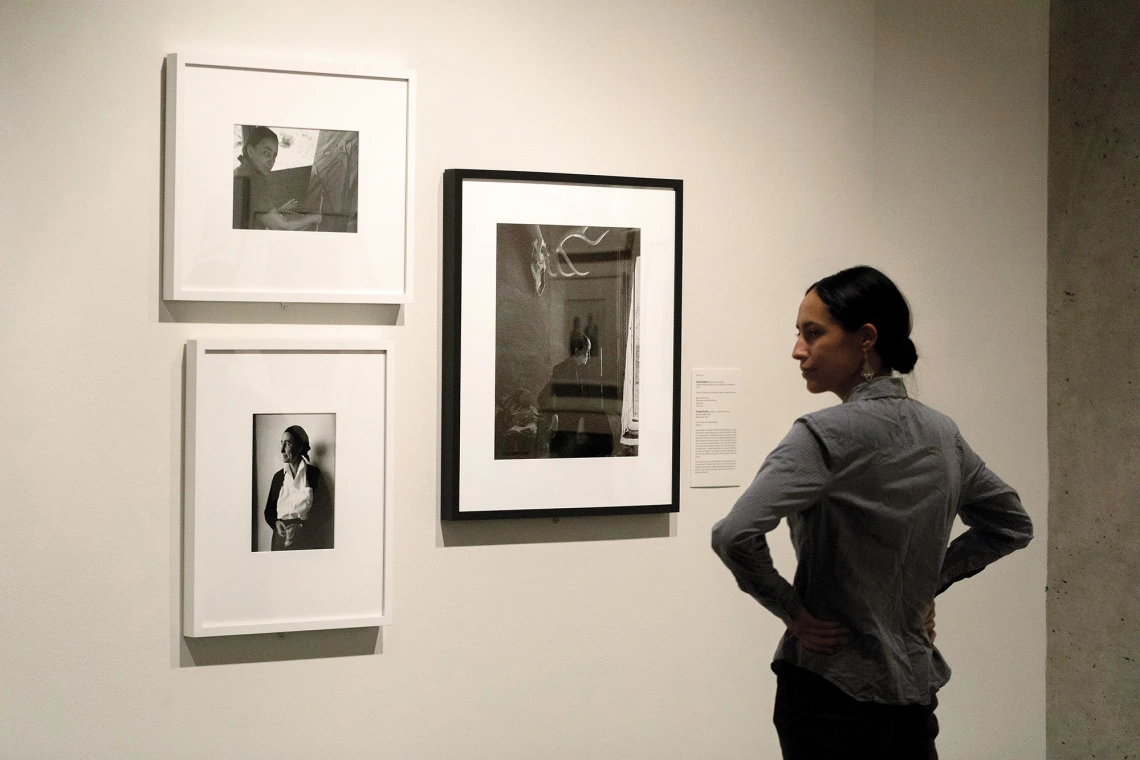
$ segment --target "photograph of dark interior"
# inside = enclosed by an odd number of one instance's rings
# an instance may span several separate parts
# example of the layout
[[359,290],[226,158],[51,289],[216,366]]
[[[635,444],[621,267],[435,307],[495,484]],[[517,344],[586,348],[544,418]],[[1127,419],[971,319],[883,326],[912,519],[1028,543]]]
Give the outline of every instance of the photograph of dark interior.
[[498,224],[496,247],[495,424],[495,459],[516,459],[636,456],[638,452],[639,229],[533,224]]
[[312,414],[253,414],[253,460],[252,551],[281,551],[334,548],[334,503],[336,448],[335,441],[336,417],[334,413]]
[[335,232],[357,232],[358,167],[359,133],[354,131],[303,129],[249,125],[234,125],[233,188],[233,229]]

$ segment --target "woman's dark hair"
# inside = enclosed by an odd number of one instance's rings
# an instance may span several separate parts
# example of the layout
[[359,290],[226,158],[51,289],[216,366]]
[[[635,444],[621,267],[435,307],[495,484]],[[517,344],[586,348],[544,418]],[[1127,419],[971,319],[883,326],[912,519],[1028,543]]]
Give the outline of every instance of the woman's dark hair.
[[270,137],[276,144],[280,141],[277,135],[273,130],[263,126],[251,126],[244,140],[242,153],[245,153],[257,145],[263,140]]
[[814,291],[828,309],[833,318],[851,333],[866,324],[872,324],[878,332],[876,349],[885,369],[907,374],[913,369],[918,357],[914,343],[910,340],[911,316],[907,301],[892,280],[881,272],[869,266],[858,266],[840,271],[809,286],[807,292]]
[[286,428],[285,433],[291,435],[294,443],[298,450],[299,455],[303,458],[306,458],[310,448],[309,438],[305,430],[300,425],[293,425]]

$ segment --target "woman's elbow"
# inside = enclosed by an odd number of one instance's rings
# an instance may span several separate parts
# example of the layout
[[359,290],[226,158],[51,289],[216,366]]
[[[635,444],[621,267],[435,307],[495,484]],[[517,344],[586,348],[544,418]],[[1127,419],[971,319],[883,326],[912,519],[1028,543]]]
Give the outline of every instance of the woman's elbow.
[[266,229],[281,231],[288,231],[288,226],[284,218],[276,210],[257,215],[259,220]]
[[1028,516],[1015,537],[1013,542],[1015,551],[1027,547],[1034,537],[1033,525]]
[[711,534],[711,545],[713,550],[721,557],[725,557],[737,539],[738,535],[736,531],[729,525],[727,518],[720,521],[714,525]]

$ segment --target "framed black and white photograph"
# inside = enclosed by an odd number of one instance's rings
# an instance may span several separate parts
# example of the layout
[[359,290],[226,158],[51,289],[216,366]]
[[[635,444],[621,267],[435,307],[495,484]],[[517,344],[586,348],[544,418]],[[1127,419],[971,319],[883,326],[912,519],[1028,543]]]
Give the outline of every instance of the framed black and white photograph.
[[678,180],[456,169],[444,172],[444,295],[442,517],[449,520],[677,511],[679,503],[679,357],[682,182]]
[[254,479],[251,545],[252,551],[279,551],[335,548],[335,414],[310,413],[306,414],[253,414],[253,453]]
[[411,300],[415,86],[411,72],[385,72],[366,66],[280,62],[171,53],[166,61],[166,134],[163,277],[166,300],[376,303],[403,303]]
[[359,133],[355,131],[301,129],[255,125],[234,125],[233,229],[357,233],[359,167]]
[[336,341],[257,341],[211,340],[187,342],[184,501],[184,635],[194,637],[385,625],[390,622],[393,473],[392,408],[393,359],[391,342],[376,340]]

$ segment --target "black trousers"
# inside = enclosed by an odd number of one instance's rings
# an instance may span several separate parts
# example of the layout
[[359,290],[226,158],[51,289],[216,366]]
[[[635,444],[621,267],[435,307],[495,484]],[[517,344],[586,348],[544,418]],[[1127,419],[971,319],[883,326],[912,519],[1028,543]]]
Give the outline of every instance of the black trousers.
[[772,666],[778,677],[774,716],[784,760],[938,760],[934,742],[939,730],[935,715],[936,699],[929,705],[889,705],[855,700],[822,677],[784,662],[777,662]]

